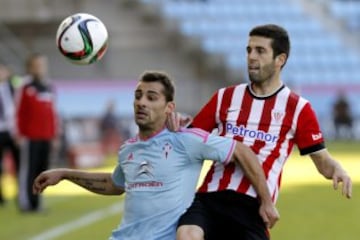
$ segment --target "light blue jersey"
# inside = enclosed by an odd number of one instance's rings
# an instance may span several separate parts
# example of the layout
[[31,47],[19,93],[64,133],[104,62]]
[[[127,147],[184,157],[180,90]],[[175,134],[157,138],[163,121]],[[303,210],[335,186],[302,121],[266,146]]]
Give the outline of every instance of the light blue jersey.
[[166,129],[145,141],[136,138],[128,140],[120,149],[118,165],[115,169],[112,176],[114,183],[118,186],[124,187],[126,192],[124,212],[121,224],[114,230],[110,239],[123,240],[174,240],[176,236],[176,227],[179,218],[190,205],[193,199],[198,179],[204,159],[209,159],[223,162],[225,164],[230,161],[234,149],[235,143],[233,139],[212,135],[200,129],[183,129],[179,132],[171,132]]

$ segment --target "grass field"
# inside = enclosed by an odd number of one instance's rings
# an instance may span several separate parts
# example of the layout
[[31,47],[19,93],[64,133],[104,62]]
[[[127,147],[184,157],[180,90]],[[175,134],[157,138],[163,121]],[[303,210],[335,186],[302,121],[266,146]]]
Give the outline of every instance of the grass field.
[[[300,156],[295,151],[285,167],[282,187],[277,205],[281,215],[281,219],[272,231],[272,240],[359,240],[360,232],[359,218],[360,214],[360,142],[339,142],[337,143],[329,143],[328,147],[335,158],[339,160],[351,175],[354,181],[353,198],[349,200],[342,197],[340,191],[334,191],[330,182],[323,179],[317,172],[309,158]],[[0,207],[0,240],[45,240],[54,239],[58,240],[101,239],[107,239],[111,231],[120,223],[122,207],[122,197],[96,196],[68,182],[64,182],[57,186],[49,188],[44,195],[45,211],[39,214],[19,214],[13,201],[15,192],[14,181],[10,176],[5,176],[3,180],[8,200],[7,206]],[[115,163],[114,159],[110,159],[102,170],[111,170],[111,166]]]

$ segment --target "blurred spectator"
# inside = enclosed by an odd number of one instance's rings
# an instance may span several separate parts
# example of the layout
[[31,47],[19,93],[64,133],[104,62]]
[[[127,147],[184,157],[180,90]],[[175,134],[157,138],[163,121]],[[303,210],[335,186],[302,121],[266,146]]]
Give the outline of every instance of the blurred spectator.
[[120,124],[119,119],[120,118],[116,115],[115,108],[115,102],[112,100],[107,103],[104,115],[102,117],[100,120],[100,125],[101,143],[103,151],[106,157],[107,156],[114,154],[116,154],[119,149],[120,143],[121,145],[122,138],[119,125]]
[[336,100],[334,103],[333,108],[333,120],[335,128],[335,137],[336,139],[340,139],[344,138],[349,139],[353,138],[353,118],[351,112],[350,105],[343,91],[340,91]]
[[21,145],[21,157],[19,179],[19,202],[20,210],[27,212],[35,212],[41,209],[41,203],[39,195],[32,194],[32,183],[36,176],[41,172],[49,168],[50,156],[52,147],[52,143],[57,133],[57,115],[55,110],[54,93],[49,81],[48,74],[48,60],[46,56],[41,54],[32,54],[29,58],[26,64],[26,69],[29,77],[19,93],[19,102],[17,108],[17,122]]
[[[13,162],[12,166],[14,167],[15,175],[17,176],[19,168],[19,150],[16,139],[15,120],[15,102],[14,98],[15,92],[15,87],[12,83],[11,79],[12,79],[11,73],[9,69],[6,65],[0,63],[0,180],[3,172],[3,167],[6,154],[9,151],[11,154],[11,158]],[[0,205],[3,205],[5,201],[3,194],[3,191],[1,181],[0,182]]]
[[53,145],[53,160],[52,164],[58,167],[64,167],[69,165],[69,146],[67,130],[67,123],[68,121],[63,115],[59,114],[58,114],[57,120],[58,118],[58,129],[59,129],[57,138]]

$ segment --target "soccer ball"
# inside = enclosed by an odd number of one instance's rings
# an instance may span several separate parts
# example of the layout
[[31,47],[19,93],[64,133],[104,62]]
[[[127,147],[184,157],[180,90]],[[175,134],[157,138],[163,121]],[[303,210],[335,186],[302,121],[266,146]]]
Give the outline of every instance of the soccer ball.
[[57,30],[56,39],[56,44],[62,55],[75,64],[82,65],[87,65],[95,62],[101,59],[104,55],[108,46],[108,33],[106,27],[101,20],[91,14],[83,13],[77,13],[66,18],[62,21]]

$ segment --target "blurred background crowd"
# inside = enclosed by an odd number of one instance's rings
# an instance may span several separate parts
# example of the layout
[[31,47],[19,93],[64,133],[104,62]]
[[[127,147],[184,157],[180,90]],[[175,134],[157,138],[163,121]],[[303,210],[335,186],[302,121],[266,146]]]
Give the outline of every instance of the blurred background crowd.
[[[247,81],[246,70],[246,48],[247,34],[253,26],[268,23],[276,23],[288,29],[292,46],[289,60],[282,76],[283,82],[312,102],[327,139],[360,140],[360,32],[360,1],[342,0],[109,0],[105,2],[94,0],[0,0],[0,63],[10,73],[4,77],[10,81],[16,96],[26,81],[26,62],[29,55],[37,52],[47,56],[48,75],[55,92],[55,106],[59,120],[58,129],[50,164],[59,166],[90,167],[101,165],[107,155],[116,154],[119,145],[127,138],[136,134],[137,129],[132,120],[132,97],[137,78],[145,70],[164,70],[176,79],[177,91],[176,99],[178,111],[190,114],[195,114],[215,90],[221,87]],[[64,18],[78,12],[87,12],[100,18],[109,30],[109,47],[102,61],[88,66],[77,66],[70,63],[58,52],[55,42],[56,28]],[[5,155],[3,163],[6,170],[16,169],[10,159],[11,155]]]

